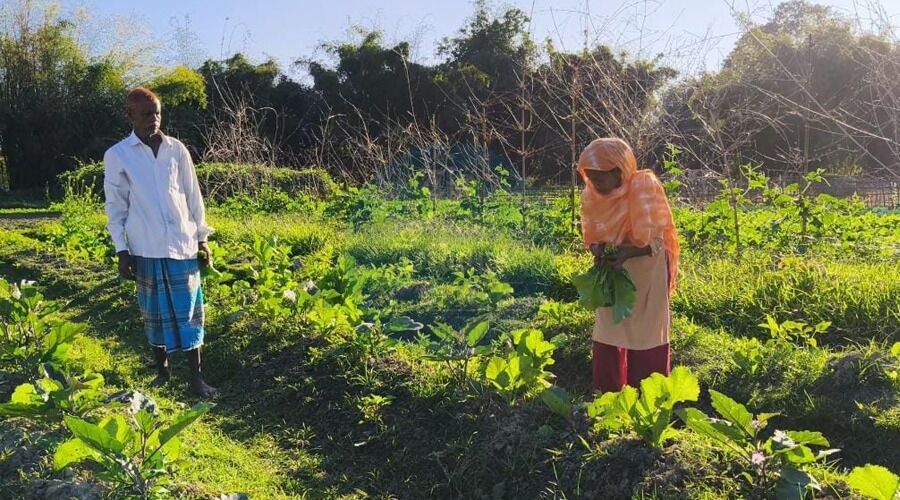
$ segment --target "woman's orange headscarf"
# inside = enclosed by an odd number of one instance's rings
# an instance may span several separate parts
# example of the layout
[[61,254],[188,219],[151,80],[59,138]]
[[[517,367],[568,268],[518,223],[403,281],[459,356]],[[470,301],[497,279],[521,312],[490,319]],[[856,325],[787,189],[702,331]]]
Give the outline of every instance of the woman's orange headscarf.
[[[586,246],[596,243],[617,245],[628,244],[639,247],[649,246],[656,238],[662,238],[668,259],[669,293],[674,293],[677,278],[680,250],[672,213],[663,186],[651,170],[639,170],[633,151],[626,142],[618,138],[600,138],[590,143],[580,155],[577,169],[586,183],[582,198],[581,210],[583,235]],[[586,170],[610,171],[614,169],[620,169],[622,182],[620,187],[605,195],[599,193],[586,175]]]

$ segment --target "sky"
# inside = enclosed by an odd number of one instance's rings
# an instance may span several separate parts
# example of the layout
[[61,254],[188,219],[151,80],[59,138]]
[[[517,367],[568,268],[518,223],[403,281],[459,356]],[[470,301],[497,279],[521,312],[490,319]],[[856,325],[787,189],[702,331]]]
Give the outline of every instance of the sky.
[[[64,10],[84,9],[102,23],[111,18],[127,18],[141,24],[148,33],[140,34],[170,43],[176,28],[189,30],[194,36],[177,51],[176,59],[201,60],[224,57],[240,51],[258,62],[272,56],[290,76],[303,78],[302,70],[291,70],[292,63],[298,59],[312,57],[327,61],[327,56],[320,48],[323,42],[345,41],[352,36],[354,26],[381,30],[387,43],[405,40],[413,42],[413,59],[419,62],[433,62],[438,60],[435,50],[438,41],[462,28],[475,10],[472,0],[401,0],[379,1],[353,0],[226,0],[210,1],[188,0],[156,0],[151,2],[120,0],[62,0]],[[491,2],[492,8],[500,12],[504,6],[517,6],[532,18],[529,28],[538,43],[549,38],[558,49],[574,50],[584,46],[586,27],[588,43],[602,43],[637,56],[650,57],[664,53],[664,62],[685,73],[716,69],[734,44],[739,30],[735,14],[749,14],[754,20],[765,20],[778,2],[767,0],[510,0]],[[845,13],[864,12],[871,0],[816,0]],[[900,0],[880,0],[880,5],[896,25],[900,24]]]

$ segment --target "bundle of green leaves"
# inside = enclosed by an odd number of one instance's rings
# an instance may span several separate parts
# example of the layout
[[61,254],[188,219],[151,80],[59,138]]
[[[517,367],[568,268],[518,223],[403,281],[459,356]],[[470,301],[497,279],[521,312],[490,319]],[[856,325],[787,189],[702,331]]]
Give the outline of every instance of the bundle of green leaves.
[[573,277],[572,281],[578,292],[580,304],[591,311],[604,307],[612,307],[615,324],[630,316],[634,305],[636,288],[627,271],[622,268],[617,268],[604,262],[593,266],[588,272]]

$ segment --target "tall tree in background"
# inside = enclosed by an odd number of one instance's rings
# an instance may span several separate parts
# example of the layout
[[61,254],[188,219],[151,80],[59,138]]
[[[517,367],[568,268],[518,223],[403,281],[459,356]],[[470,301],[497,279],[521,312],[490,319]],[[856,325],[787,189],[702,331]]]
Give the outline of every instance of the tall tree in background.
[[678,128],[687,141],[696,162],[721,168],[721,152],[701,130],[714,130],[740,147],[735,151],[739,162],[757,162],[773,172],[800,173],[820,167],[839,173],[900,177],[896,156],[900,142],[895,125],[900,109],[886,103],[891,96],[900,95],[900,80],[885,78],[885,68],[897,68],[898,50],[896,44],[884,35],[857,32],[851,21],[827,7],[800,0],[793,0],[780,5],[766,24],[748,26],[718,73],[699,76],[669,95],[667,111],[678,120]]
[[319,99],[311,89],[284,76],[275,61],[271,59],[259,64],[253,63],[239,53],[223,61],[208,60],[198,69],[205,82],[208,107],[197,125],[201,137],[197,142],[203,150],[199,153],[203,160],[277,164],[295,164],[315,139],[314,132],[322,113]]
[[121,71],[108,61],[91,61],[74,39],[71,23],[59,18],[54,10],[39,11],[33,2],[25,1],[13,12],[9,23],[0,34],[0,146],[8,164],[9,182],[11,189],[38,188],[55,181],[57,173],[72,168],[79,160],[99,157],[112,140],[119,137],[126,124],[121,103],[125,85]]

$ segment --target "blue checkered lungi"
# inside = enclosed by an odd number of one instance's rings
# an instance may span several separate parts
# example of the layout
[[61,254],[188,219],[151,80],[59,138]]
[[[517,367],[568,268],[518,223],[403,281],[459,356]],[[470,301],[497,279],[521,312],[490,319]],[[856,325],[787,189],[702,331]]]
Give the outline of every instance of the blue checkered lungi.
[[138,303],[143,317],[146,334],[150,345],[157,347],[165,346],[166,350],[171,352],[192,350],[202,345],[204,337],[204,318],[203,297],[199,264],[196,259],[180,260],[165,258],[154,258],[134,257]]

